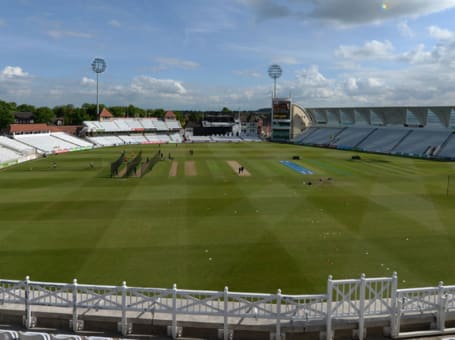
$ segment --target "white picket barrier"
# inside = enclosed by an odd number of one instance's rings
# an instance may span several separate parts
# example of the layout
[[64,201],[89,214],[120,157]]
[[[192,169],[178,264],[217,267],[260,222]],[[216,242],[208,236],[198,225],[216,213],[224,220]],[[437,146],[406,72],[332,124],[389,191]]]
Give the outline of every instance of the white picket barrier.
[[[64,308],[72,312],[71,326],[74,332],[82,330],[83,324],[78,318],[82,310],[103,311],[113,311],[120,317],[119,330],[124,336],[131,332],[131,323],[128,323],[128,313],[147,313],[168,315],[170,320],[169,333],[174,339],[180,335],[182,329],[178,325],[179,319],[185,316],[200,316],[200,320],[224,325],[219,331],[225,340],[230,338],[235,327],[244,324],[261,324],[274,327],[273,337],[280,340],[284,333],[283,326],[296,323],[325,325],[325,339],[332,340],[334,333],[334,320],[349,320],[359,326],[354,331],[357,338],[363,340],[366,336],[366,324],[369,319],[380,318],[388,322],[391,335],[396,338],[414,335],[426,335],[443,334],[455,331],[446,327],[447,313],[455,313],[455,286],[445,286],[441,283],[436,287],[398,289],[396,272],[392,277],[366,278],[363,274],[359,279],[335,280],[329,275],[326,294],[290,295],[284,294],[279,290],[273,294],[230,292],[227,286],[223,291],[193,290],[178,289],[176,285],[171,288],[128,287],[125,282],[120,286],[91,285],[79,284],[76,279],[71,284],[30,281],[28,277],[24,281],[0,280],[0,304],[24,305],[24,323],[27,328],[33,328],[37,320],[32,315],[32,307],[37,306]],[[400,332],[400,326],[403,319],[411,316],[435,316],[435,321],[432,328],[418,333]]]

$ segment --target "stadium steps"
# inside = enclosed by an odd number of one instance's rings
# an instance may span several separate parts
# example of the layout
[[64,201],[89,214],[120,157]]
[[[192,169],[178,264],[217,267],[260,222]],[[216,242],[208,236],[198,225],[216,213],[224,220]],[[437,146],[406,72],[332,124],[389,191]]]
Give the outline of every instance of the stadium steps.
[[359,144],[360,145],[367,139],[376,131],[379,129],[377,128],[375,128],[363,138],[355,145],[354,145],[353,149],[358,148]]
[[314,127],[310,127],[311,131],[310,130],[307,134],[306,131],[302,132],[303,133],[299,136],[298,137],[298,141],[297,139],[296,143],[300,144],[304,142],[306,138],[307,138],[317,131],[320,128]]
[[391,154],[407,137],[415,130],[411,130],[409,131],[394,145],[389,151]]
[[57,135],[51,134],[52,137],[62,141],[70,144],[74,146],[73,148],[76,148],[80,146],[73,143],[73,142],[66,140],[62,138]]
[[437,149],[437,150],[434,151],[432,155],[433,157],[438,155],[440,152],[440,151],[444,149],[447,144],[448,144],[451,139],[454,135],[452,132],[446,139]]

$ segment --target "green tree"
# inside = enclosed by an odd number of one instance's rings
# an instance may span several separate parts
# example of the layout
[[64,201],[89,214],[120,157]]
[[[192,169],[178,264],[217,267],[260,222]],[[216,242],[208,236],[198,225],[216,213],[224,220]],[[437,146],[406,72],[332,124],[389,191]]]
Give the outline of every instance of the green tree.
[[230,113],[231,111],[229,108],[225,107],[223,107],[221,111],[223,113]]
[[154,117],[161,118],[163,118],[165,113],[164,109],[160,108],[159,109],[155,109],[154,112]]
[[40,108],[36,109],[35,116],[35,122],[38,123],[44,123],[49,124],[47,123],[52,123],[55,117],[54,113],[50,108],[46,107],[38,107]]
[[127,109],[126,107],[122,106],[112,106],[107,109],[112,113],[113,116],[118,117],[125,117],[125,116]]
[[32,105],[26,104],[22,104],[18,106],[17,105],[16,111],[19,112],[30,112],[34,113],[36,110],[36,108]]
[[14,123],[14,117],[13,110],[11,110],[11,106],[9,104],[5,102],[0,100],[0,130],[4,129],[8,129],[10,124]]

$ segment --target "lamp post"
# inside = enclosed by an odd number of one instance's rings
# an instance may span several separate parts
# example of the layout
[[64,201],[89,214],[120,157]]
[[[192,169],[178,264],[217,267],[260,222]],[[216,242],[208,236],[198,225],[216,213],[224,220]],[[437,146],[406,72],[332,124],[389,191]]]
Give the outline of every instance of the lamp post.
[[97,113],[97,117],[99,121],[99,74],[105,71],[106,69],[106,63],[104,59],[100,58],[95,58],[92,62],[91,67],[92,65],[92,70],[96,73],[97,77],[97,83],[96,81],[97,86],[96,91],[96,97]]

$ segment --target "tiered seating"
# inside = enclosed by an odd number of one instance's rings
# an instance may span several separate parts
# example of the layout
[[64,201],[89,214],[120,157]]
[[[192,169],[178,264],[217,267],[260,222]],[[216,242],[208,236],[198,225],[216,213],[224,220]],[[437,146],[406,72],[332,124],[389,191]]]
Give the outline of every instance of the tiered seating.
[[153,119],[147,118],[148,119],[142,118],[139,120],[144,129],[151,130],[156,130],[156,128],[154,122],[157,119]]
[[409,131],[404,129],[378,128],[365,140],[360,143],[357,147],[365,151],[384,153],[389,153],[392,149]]
[[88,140],[95,144],[99,146],[110,146],[121,145],[125,144],[125,142],[116,136],[99,136],[95,137],[87,137]]
[[305,129],[302,133],[295,137],[294,142],[297,144],[301,144],[303,143],[305,138],[316,131],[319,128],[315,127],[310,127],[306,129]]
[[115,131],[124,131],[122,132],[130,131],[130,128],[126,123],[124,119],[117,119],[113,121],[116,126],[117,126],[118,130]]
[[55,132],[51,134],[53,136],[76,145],[82,148],[92,148],[93,146],[93,144],[81,139],[70,135],[63,132]]
[[29,154],[33,154],[35,151],[34,147],[29,146],[18,141],[7,137],[1,136],[0,137],[0,146],[2,146],[18,152],[25,155]]
[[124,143],[129,144],[143,144],[148,143],[148,140],[142,135],[120,135],[118,136]]
[[22,155],[21,153],[17,152],[7,148],[0,146],[0,164],[3,163],[5,163],[19,159]]
[[444,143],[444,142],[451,134],[451,132],[445,131],[432,131],[418,130],[414,130],[392,151],[396,153],[401,153],[410,154],[418,156],[423,156],[426,150],[430,147],[436,147]]
[[101,121],[103,122],[99,122],[99,125],[105,130],[103,131],[110,132],[118,132],[123,131],[112,121]]
[[166,120],[165,122],[169,130],[173,130],[180,129],[181,127],[180,122],[176,120]]
[[127,124],[128,126],[130,131],[133,131],[144,130],[144,128],[138,120],[133,118],[129,118],[131,119],[125,119],[126,126]]
[[160,120],[155,120],[154,123],[155,126],[158,131],[168,131],[168,128],[165,122]]
[[307,137],[303,139],[303,143],[305,144],[324,145],[328,145],[332,143],[337,135],[343,129],[341,128],[321,128],[308,135]]
[[27,135],[15,135],[15,139],[16,139],[45,153],[59,153],[66,152],[79,149],[79,146],[74,144],[55,137],[49,134],[31,134]]
[[149,142],[150,143],[157,144],[161,144],[168,143],[171,141],[168,135],[160,134],[145,134],[144,136],[146,137]]
[[359,143],[375,129],[373,128],[355,128],[349,127],[351,128],[347,128],[337,135],[333,143],[340,149],[349,148],[353,148]]
[[448,159],[455,160],[455,134],[452,133],[449,137],[445,144],[436,155],[439,157]]

